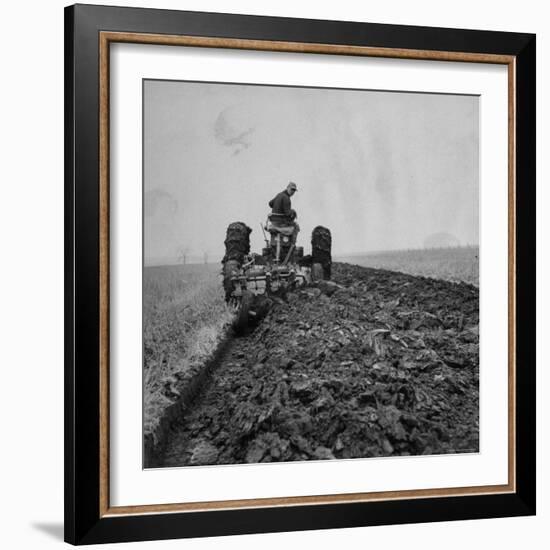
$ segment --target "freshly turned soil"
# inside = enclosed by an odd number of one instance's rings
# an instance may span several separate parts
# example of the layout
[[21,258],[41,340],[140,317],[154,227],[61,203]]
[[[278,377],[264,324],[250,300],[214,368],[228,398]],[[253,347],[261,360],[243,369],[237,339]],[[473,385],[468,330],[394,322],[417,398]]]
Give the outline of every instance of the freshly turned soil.
[[175,466],[316,460],[344,458],[477,452],[479,448],[479,291],[474,286],[333,262],[332,280],[289,293],[285,300],[274,299],[268,314],[250,334],[233,340],[214,369],[210,379],[179,421],[175,423],[166,445],[161,466]]

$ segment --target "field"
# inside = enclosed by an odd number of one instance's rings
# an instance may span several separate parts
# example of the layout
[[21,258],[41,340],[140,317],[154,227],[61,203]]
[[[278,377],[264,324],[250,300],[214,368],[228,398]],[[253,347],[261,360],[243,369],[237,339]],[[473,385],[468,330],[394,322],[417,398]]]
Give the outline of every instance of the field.
[[192,366],[204,362],[224,336],[225,330],[231,319],[231,313],[225,303],[220,278],[220,265],[216,264],[145,267],[143,281],[144,400],[144,433],[151,433],[156,427],[165,408],[171,404],[176,396],[175,389],[178,379]]
[[[225,304],[220,275],[220,264],[193,264],[189,265],[146,267],[144,271],[143,284],[144,392],[144,434],[150,434],[154,432],[164,412],[178,397],[178,384],[197,368],[206,362],[224,339],[233,314]],[[469,247],[399,251],[354,256],[334,259],[351,264],[394,271],[455,282],[463,281],[478,287],[478,247]]]
[[479,247],[466,247],[442,248],[392,251],[342,257],[336,258],[341,261],[362,266],[397,271],[413,275],[445,280],[453,282],[463,281],[479,287]]
[[286,300],[275,301],[259,326],[248,334],[231,340],[216,362],[209,380],[190,407],[174,423],[163,450],[153,467],[172,467],[217,464],[233,464],[419,455],[434,455],[479,452],[479,291],[473,286],[336,262],[332,266],[332,280],[287,293]]

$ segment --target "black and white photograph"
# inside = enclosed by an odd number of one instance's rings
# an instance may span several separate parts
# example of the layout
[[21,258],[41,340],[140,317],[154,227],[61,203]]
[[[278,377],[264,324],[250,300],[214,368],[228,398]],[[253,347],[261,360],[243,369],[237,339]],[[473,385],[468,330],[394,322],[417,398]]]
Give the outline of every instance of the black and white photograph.
[[495,3],[462,0],[457,9],[433,0],[378,2],[297,2],[293,0],[103,0],[99,3],[5,2],[2,39],[3,96],[2,293],[2,523],[0,546],[9,550],[55,550],[65,546],[160,550],[370,550],[547,549],[550,538],[550,399],[545,398],[550,360],[550,284],[550,107],[550,22],[544,2]]
[[466,95],[145,79],[143,83],[143,399],[144,468],[156,468],[479,453],[479,96]]

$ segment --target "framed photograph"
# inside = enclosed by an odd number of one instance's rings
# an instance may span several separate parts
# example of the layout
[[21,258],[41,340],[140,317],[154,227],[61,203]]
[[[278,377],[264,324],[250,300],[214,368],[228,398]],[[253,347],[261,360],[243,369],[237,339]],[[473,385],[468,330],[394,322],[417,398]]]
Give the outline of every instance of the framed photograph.
[[65,306],[65,540],[83,544],[529,515],[535,512],[535,36],[527,34],[83,5],[65,10]]

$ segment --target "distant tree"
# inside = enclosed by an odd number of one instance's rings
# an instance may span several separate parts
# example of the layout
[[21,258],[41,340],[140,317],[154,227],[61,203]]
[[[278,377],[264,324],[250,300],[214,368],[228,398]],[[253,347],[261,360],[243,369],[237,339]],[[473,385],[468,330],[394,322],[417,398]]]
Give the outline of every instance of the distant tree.
[[185,245],[178,247],[178,249],[177,258],[178,262],[184,265],[186,265],[187,259],[189,252],[189,246]]
[[203,255],[204,264],[207,264],[208,262],[208,252],[204,252]]

